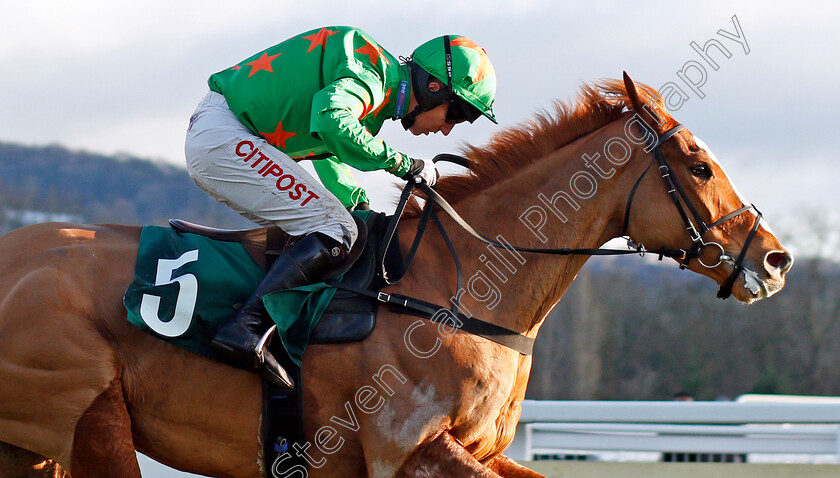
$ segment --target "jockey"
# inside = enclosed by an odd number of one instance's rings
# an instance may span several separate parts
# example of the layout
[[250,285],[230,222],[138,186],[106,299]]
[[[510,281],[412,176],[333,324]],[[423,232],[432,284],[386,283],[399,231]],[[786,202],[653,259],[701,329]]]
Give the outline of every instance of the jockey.
[[[418,176],[433,186],[438,176],[432,161],[411,158],[375,138],[386,118],[399,119],[405,129],[416,135],[441,132],[446,136],[457,122],[472,122],[482,115],[496,122],[492,109],[496,86],[495,73],[484,49],[465,37],[453,35],[436,38],[418,47],[403,64],[359,29],[339,26],[321,28],[297,35],[208,78],[210,90],[191,117],[185,145],[187,168],[193,180],[207,193],[260,225],[276,225],[289,234],[302,237],[279,257],[244,306],[217,332],[212,345],[234,364],[255,371],[262,362],[272,381],[291,386],[287,374],[263,345],[273,322],[263,308],[261,296],[274,291],[302,286],[325,279],[324,275],[343,259],[359,233],[348,210],[367,209],[368,199],[347,166],[364,171],[384,169],[405,180]],[[296,163],[303,159],[311,159],[323,186]]]

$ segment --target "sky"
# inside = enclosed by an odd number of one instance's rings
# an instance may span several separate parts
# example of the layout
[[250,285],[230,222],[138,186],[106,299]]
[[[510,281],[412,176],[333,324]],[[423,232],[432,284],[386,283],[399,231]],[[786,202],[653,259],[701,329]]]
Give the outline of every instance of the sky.
[[[794,230],[807,212],[834,225],[840,222],[834,209],[840,190],[831,174],[838,153],[836,117],[840,101],[834,92],[840,76],[837,60],[840,7],[830,2],[746,2],[674,1],[666,3],[608,1],[560,2],[545,0],[447,1],[445,7],[402,2],[252,1],[185,1],[153,0],[48,2],[4,0],[0,25],[0,64],[6,66],[0,80],[0,141],[39,145],[52,143],[103,154],[124,154],[182,165],[184,132],[190,115],[207,90],[206,77],[299,32],[326,25],[345,24],[362,28],[394,55],[407,55],[423,41],[447,33],[466,35],[487,49],[499,79],[495,110],[500,124],[481,119],[472,125],[460,125],[448,136],[414,137],[389,120],[378,136],[400,151],[419,158],[460,151],[464,144],[483,144],[495,132],[518,125],[557,100],[572,99],[583,82],[620,77],[625,70],[636,80],[659,88],[671,81],[689,96],[672,114],[711,147],[743,194],[758,206],[769,220]],[[382,172],[355,175],[368,190],[375,209],[389,209],[394,195],[392,176]],[[718,40],[731,56],[711,47],[707,53],[719,68],[715,71],[690,45],[704,47],[710,39]],[[680,77],[680,70],[687,81],[706,81],[695,91]],[[739,34],[732,17],[736,17],[744,41],[731,39]]]
[[[445,2],[301,1],[126,0],[22,1],[0,0],[0,65],[0,141],[35,145],[56,144],[97,153],[129,155],[183,165],[183,139],[189,116],[207,90],[206,77],[294,34],[327,25],[352,25],[362,28],[394,55],[407,55],[422,42],[446,33],[466,35],[487,49],[499,79],[495,109],[499,126],[482,119],[471,125],[460,125],[448,136],[412,137],[395,122],[387,122],[379,137],[413,157],[426,158],[440,152],[458,152],[464,144],[483,144],[495,132],[520,124],[555,101],[573,97],[582,83],[604,78],[620,78],[625,69],[634,79],[658,88],[672,81],[690,96],[673,115],[710,146],[742,193],[762,210],[775,230],[785,230],[802,248],[808,241],[796,238],[798,228],[819,227],[819,223],[840,224],[836,207],[840,194],[834,174],[837,163],[840,66],[838,62],[840,5],[826,1],[757,1],[735,2],[689,1],[652,2],[524,0],[449,1]],[[368,189],[376,209],[388,209],[393,192],[387,172],[356,175]],[[709,50],[719,69],[712,69],[691,46],[692,41],[702,47],[716,38],[732,56]],[[697,63],[705,68],[706,78],[698,93],[687,86],[678,71],[698,80]],[[737,32],[732,16],[737,18],[746,46],[730,37]]]

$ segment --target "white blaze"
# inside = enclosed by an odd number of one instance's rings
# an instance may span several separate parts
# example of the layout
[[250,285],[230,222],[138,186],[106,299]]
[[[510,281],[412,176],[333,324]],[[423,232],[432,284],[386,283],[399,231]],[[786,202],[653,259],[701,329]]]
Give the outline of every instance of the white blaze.
[[[731,185],[734,191],[739,198],[743,205],[753,204],[742,195],[733,182],[731,177],[727,174],[723,167],[706,143],[697,137],[693,135],[693,139],[698,146],[706,152],[706,153],[711,159],[729,179]],[[775,235],[763,217],[760,223],[765,230],[771,234]],[[755,213],[751,210],[746,211],[754,217],[756,217]]]

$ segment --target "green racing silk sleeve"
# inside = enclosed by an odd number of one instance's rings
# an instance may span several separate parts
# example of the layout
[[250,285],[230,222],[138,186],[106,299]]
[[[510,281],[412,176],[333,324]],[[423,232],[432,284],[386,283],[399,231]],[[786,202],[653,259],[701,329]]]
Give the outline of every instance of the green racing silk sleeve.
[[362,202],[370,202],[365,191],[358,183],[353,175],[351,170],[347,165],[342,164],[334,155],[326,158],[312,161],[313,166],[321,181],[327,189],[333,193],[341,202],[346,207],[354,207]]
[[310,132],[320,138],[331,152],[336,155],[339,161],[362,171],[385,169],[398,176],[402,176],[409,170],[411,161],[409,157],[391,148],[383,141],[375,138],[359,120],[370,112],[371,106],[375,101],[372,97],[370,88],[360,80],[353,78],[340,78],[316,93],[313,99]]

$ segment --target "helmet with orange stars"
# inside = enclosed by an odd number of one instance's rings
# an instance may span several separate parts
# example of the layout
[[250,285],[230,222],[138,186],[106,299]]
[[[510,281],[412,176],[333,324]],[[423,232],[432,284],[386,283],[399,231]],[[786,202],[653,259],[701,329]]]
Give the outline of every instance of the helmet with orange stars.
[[[403,126],[408,130],[417,114],[430,110],[448,101],[447,121],[451,123],[466,121],[472,122],[482,115],[497,123],[492,107],[494,102],[496,91],[496,78],[494,69],[485,50],[467,37],[456,35],[446,35],[426,42],[414,51],[408,63],[411,71],[412,89],[419,106],[403,118]],[[446,86],[435,91],[429,88],[429,81],[433,77]]]

